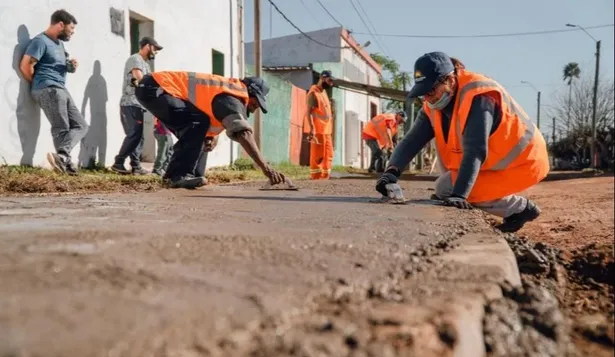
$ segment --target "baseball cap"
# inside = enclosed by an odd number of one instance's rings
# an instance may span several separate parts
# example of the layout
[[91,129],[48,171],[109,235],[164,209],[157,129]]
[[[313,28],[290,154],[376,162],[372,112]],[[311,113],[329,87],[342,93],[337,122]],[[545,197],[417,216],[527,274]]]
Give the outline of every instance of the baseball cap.
[[404,121],[406,120],[407,116],[407,115],[405,111],[399,111],[395,113],[397,114],[395,115],[400,115]]
[[411,89],[408,95],[409,98],[413,98],[422,96],[429,92],[440,78],[450,73],[454,72],[454,66],[450,57],[444,53],[440,52],[431,52],[425,54],[417,59],[414,66],[414,78],[415,84]]
[[140,47],[142,47],[149,44],[156,48],[158,50],[162,50],[163,48],[164,47],[160,46],[154,38],[149,36],[142,37],[139,43]]
[[245,77],[242,81],[247,87],[249,95],[255,97],[260,107],[262,112],[266,114],[268,112],[267,109],[266,98],[270,90],[270,89],[266,82],[262,78],[258,77]]
[[323,70],[321,73],[321,78],[331,78],[332,80],[337,79],[331,74],[333,73],[329,70]]

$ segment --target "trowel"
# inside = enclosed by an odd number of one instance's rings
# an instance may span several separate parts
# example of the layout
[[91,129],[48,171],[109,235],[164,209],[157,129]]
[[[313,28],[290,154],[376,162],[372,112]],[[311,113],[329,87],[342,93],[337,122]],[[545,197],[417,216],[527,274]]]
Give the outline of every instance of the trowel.
[[290,191],[297,191],[300,189],[288,178],[286,178],[285,182],[280,184],[274,185],[269,181],[263,186],[258,190],[269,191],[281,190]]

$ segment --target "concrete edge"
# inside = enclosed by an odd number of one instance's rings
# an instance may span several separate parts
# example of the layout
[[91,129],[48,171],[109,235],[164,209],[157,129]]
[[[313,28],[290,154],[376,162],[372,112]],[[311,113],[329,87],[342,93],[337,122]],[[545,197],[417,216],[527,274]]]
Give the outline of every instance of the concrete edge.
[[466,293],[454,297],[450,303],[451,324],[457,333],[457,340],[453,352],[454,357],[481,357],[486,355],[483,329],[484,307],[490,301],[502,297],[502,291],[498,284],[507,281],[514,285],[521,285],[521,279],[515,256],[508,244],[500,234],[493,232],[493,234],[470,234],[462,237],[458,240],[459,246],[454,249],[434,259],[446,262],[454,262],[479,268],[485,268],[496,271],[497,282],[485,282],[480,292]]

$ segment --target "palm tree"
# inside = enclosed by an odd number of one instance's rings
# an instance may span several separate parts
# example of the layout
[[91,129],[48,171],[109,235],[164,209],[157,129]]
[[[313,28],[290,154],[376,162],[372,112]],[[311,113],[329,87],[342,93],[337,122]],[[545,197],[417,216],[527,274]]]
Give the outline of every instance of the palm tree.
[[581,71],[578,63],[574,62],[569,62],[571,63],[566,64],[563,70],[563,80],[566,81],[569,88],[568,112],[567,115],[567,131],[570,132],[570,128],[571,116],[570,116],[572,96],[572,83],[575,78],[579,79]]

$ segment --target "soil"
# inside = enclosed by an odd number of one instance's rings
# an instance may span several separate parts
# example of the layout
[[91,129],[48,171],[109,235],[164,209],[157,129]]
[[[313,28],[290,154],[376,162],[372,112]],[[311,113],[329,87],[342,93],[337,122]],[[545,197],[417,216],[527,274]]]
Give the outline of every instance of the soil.
[[571,325],[571,336],[579,356],[613,356],[614,346],[614,310],[613,306],[615,275],[614,252],[614,178],[606,177],[543,182],[529,191],[528,196],[537,203],[542,210],[541,217],[518,232],[518,237],[508,236],[509,242],[517,255],[519,267],[522,273],[522,280],[528,284],[537,284],[552,292],[557,297],[559,304]]

